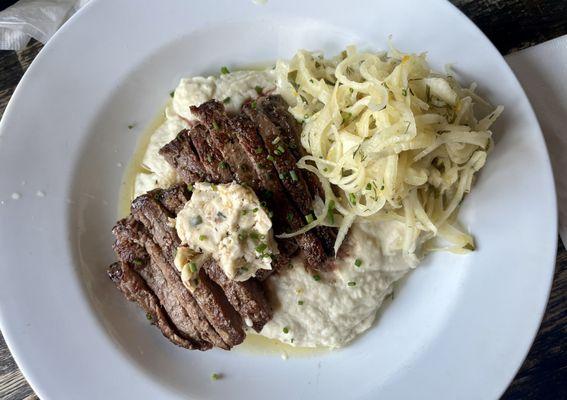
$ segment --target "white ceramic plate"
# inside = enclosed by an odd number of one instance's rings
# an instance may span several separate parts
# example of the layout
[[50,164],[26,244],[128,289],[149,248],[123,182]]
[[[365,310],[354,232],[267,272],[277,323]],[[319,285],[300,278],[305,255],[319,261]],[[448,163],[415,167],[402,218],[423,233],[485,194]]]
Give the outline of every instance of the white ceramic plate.
[[[509,383],[526,355],[538,327],[550,288],[556,244],[556,205],[550,166],[538,124],[520,85],[498,52],[470,21],[444,1],[269,1],[264,7],[249,1],[93,1],[58,32],[29,68],[12,98],[2,122],[0,134],[0,313],[2,330],[20,367],[42,399],[175,398],[251,399],[378,398],[497,399]],[[116,218],[116,205],[123,169],[135,147],[137,137],[166,101],[181,76],[219,71],[220,65],[236,66],[291,56],[299,47],[335,51],[350,43],[374,49],[385,49],[389,33],[400,50],[427,51],[435,67],[454,62],[464,81],[476,80],[494,103],[505,105],[506,111],[495,127],[497,145],[472,195],[466,199],[462,218],[478,240],[478,251],[466,256],[436,254],[427,258],[408,280],[372,330],[344,350],[309,358],[292,358],[286,361],[272,356],[214,350],[204,353],[186,351],[169,344],[136,307],[126,302],[105,275],[105,268],[113,259],[110,230]],[[212,383],[209,378],[212,372],[222,372],[226,378]],[[22,194],[19,200],[10,199],[13,192]],[[45,191],[46,197],[35,196],[38,190]]]

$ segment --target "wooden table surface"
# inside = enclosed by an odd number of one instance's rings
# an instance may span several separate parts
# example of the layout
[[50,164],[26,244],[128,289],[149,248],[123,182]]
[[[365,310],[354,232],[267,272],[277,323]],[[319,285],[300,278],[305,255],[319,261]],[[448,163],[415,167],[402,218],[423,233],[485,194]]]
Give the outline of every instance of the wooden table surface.
[[[560,242],[557,251],[556,267],[552,290],[543,321],[529,354],[515,378],[502,398],[527,400],[534,399],[567,399],[567,252]],[[518,50],[567,34],[567,1],[561,0],[451,0],[481,28],[504,55]],[[42,47],[40,43],[32,41],[24,50],[18,52],[0,51],[0,118],[3,113],[10,96],[27,68]],[[38,398],[19,371],[3,339],[0,334],[0,399],[11,400],[30,400]]]

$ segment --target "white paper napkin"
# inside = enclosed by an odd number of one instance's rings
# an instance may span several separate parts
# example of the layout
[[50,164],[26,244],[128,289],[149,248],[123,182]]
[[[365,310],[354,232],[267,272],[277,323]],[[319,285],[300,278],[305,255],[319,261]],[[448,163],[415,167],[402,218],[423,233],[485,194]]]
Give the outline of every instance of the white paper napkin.
[[507,56],[506,59],[518,78],[527,94],[535,111],[544,134],[553,167],[557,193],[559,212],[559,232],[564,245],[567,245],[567,35],[518,52]]
[[63,23],[81,7],[89,1],[87,0],[21,0],[0,12],[0,50],[20,50],[26,46],[31,37],[45,44],[55,33]]

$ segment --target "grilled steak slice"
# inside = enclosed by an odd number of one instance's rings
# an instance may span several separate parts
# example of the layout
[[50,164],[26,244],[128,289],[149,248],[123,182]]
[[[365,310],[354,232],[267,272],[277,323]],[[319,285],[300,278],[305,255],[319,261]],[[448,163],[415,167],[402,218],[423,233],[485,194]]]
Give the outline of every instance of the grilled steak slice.
[[210,180],[206,170],[200,161],[192,144],[187,130],[182,130],[175,139],[160,149],[159,154],[163,156],[169,164],[171,164],[176,170],[184,182],[188,183]]
[[233,181],[233,175],[229,166],[223,159],[222,153],[215,147],[210,146],[208,142],[209,133],[205,126],[198,124],[188,133],[201,162],[207,171],[209,176],[211,177],[211,181],[217,183],[228,183]]
[[[295,118],[287,111],[288,106],[284,99],[278,95],[271,95],[263,98],[259,100],[257,109],[269,119],[274,126],[278,128],[279,135],[287,145],[286,152],[286,157],[292,159],[287,161],[293,165],[306,153],[300,143],[301,126]],[[302,191],[299,193],[310,193],[309,199],[313,199],[316,195],[324,199],[323,191],[317,177],[313,174],[305,170],[297,169],[295,172],[298,178],[297,184],[301,189],[307,188],[307,192]],[[333,255],[334,251],[334,244],[337,232],[334,228],[321,226],[315,228],[315,232],[322,240],[328,255]],[[292,192],[288,185],[286,188],[297,197],[297,192]],[[305,206],[305,199],[299,199],[304,204]],[[305,182],[306,185],[299,184],[300,181]],[[285,173],[285,169],[283,169],[280,173]]]
[[263,327],[272,317],[272,311],[268,303],[260,285],[255,279],[239,282],[228,279],[219,265],[214,260],[210,260],[202,266],[207,275],[218,285],[222,288],[230,303],[240,314],[248,326],[252,326],[255,331],[260,332]]
[[263,141],[264,146],[272,157],[272,162],[280,180],[287,191],[298,210],[304,215],[312,213],[312,198],[308,187],[301,173],[296,166],[297,161],[293,155],[289,150],[289,143],[280,132],[280,130],[268,117],[263,111],[256,106],[254,108],[250,103],[241,108],[258,127],[258,131]]
[[113,231],[116,238],[114,248],[120,260],[125,264],[131,265],[140,275],[158,298],[172,321],[180,332],[188,338],[192,338],[203,349],[211,348],[211,343],[217,346],[225,348],[225,344],[209,323],[195,301],[189,294],[179,278],[168,264],[159,248],[152,240],[143,225],[130,216],[118,222]]
[[[180,279],[178,271],[173,265],[177,248],[181,244],[174,227],[169,223],[172,216],[150,193],[137,197],[132,204],[132,215],[145,226],[163,253],[164,259],[170,271]],[[229,347],[242,342],[244,335],[242,330],[240,317],[209,280],[200,278],[199,284],[192,294],[210,323]],[[151,256],[151,251],[146,247]]]
[[[231,167],[238,182],[249,186],[256,191],[260,198],[274,205],[270,208],[277,214],[275,230],[281,229],[280,225],[283,221],[287,221],[286,225],[293,230],[300,229],[304,224],[303,219],[287,200],[277,180],[269,179],[262,167],[267,164],[257,164],[257,155],[264,153],[267,157],[265,146],[245,149],[241,144],[242,132],[252,132],[248,127],[238,126],[239,123],[246,124],[241,117],[232,122],[225,112],[222,104],[214,100],[209,101],[198,107],[191,107],[191,112],[199,118],[208,128],[215,147],[219,148],[225,159]],[[308,232],[296,238],[298,244],[305,254],[306,265],[310,268],[317,269],[322,266],[327,258],[325,251],[318,237],[313,232]],[[239,133],[235,135],[233,129],[239,129]]]
[[213,100],[205,103],[198,107],[191,106],[191,112],[199,118],[209,130],[209,134],[208,139],[211,146],[219,150],[224,160],[230,167],[235,179],[238,183],[247,185],[255,190],[257,194],[261,194],[256,190],[262,187],[262,183],[255,172],[255,167],[252,161],[247,157],[234,134],[232,130],[229,116],[225,113],[223,104]]
[[138,304],[147,314],[148,318],[161,330],[162,334],[175,344],[188,349],[196,349],[205,350],[211,347],[209,344],[200,345],[178,334],[165,311],[156,296],[132,267],[125,263],[116,262],[109,267],[108,274],[117,287],[125,296],[129,300]]
[[167,189],[157,189],[150,192],[156,200],[162,204],[169,213],[173,215],[177,215],[181,210],[190,197],[190,193],[185,184],[179,184],[171,187]]
[[227,298],[220,287],[210,279],[202,267],[199,271],[199,282],[194,290],[193,295],[217,331],[229,348],[242,343],[245,337],[245,333],[242,326],[243,322],[240,316],[229,302]]

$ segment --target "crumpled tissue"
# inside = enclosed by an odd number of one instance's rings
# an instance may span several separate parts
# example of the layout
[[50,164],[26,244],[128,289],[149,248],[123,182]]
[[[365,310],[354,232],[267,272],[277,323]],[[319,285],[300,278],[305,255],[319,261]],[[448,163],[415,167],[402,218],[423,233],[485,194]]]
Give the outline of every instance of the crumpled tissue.
[[80,8],[88,2],[88,0],[21,0],[0,12],[0,50],[20,50],[24,48],[32,37],[33,38],[45,44],[51,38],[64,22],[68,19]]

